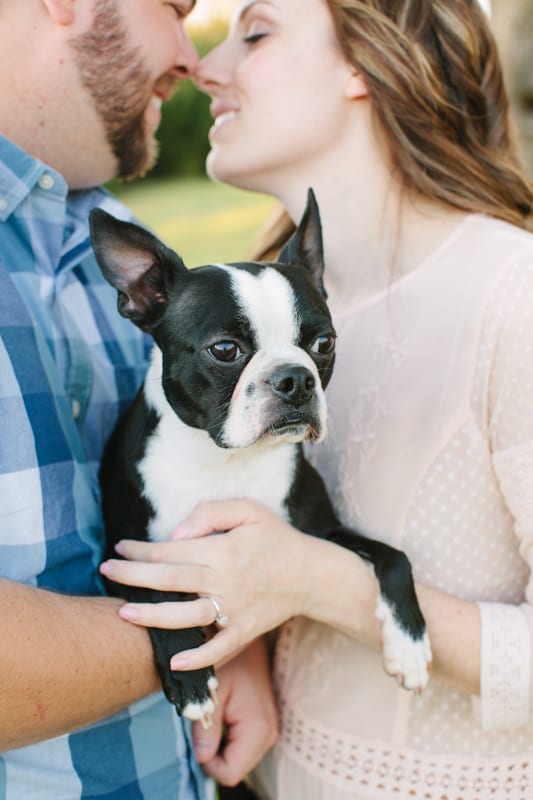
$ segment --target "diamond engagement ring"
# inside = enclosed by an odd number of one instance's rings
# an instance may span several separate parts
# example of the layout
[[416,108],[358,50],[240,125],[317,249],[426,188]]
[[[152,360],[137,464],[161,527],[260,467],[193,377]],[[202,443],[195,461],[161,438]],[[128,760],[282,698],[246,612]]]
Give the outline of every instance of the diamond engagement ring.
[[214,620],[214,623],[219,626],[222,627],[226,626],[229,622],[229,617],[222,613],[220,606],[218,602],[214,597],[210,596],[205,596],[211,603],[216,612],[216,616]]

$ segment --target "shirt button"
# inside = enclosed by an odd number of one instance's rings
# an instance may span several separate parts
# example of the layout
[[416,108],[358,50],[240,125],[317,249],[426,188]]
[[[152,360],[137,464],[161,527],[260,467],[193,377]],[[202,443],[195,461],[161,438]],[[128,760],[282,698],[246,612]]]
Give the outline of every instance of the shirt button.
[[38,181],[39,186],[44,190],[48,190],[53,188],[55,182],[53,176],[48,173],[43,173]]
[[7,202],[6,198],[0,196],[0,212],[7,210],[8,206],[8,202]]
[[74,399],[71,406],[73,418],[76,419],[79,417],[81,410],[81,405],[79,401],[75,400]]

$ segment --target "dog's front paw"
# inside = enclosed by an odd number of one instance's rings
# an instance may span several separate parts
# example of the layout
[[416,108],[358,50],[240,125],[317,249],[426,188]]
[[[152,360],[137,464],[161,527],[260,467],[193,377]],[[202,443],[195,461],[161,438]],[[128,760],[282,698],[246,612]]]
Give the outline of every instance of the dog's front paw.
[[178,714],[193,720],[202,721],[204,727],[210,727],[212,714],[217,703],[216,691],[218,683],[212,667],[189,671],[173,671],[169,665],[174,654],[183,650],[195,648],[201,645],[205,639],[203,631],[198,628],[175,630],[148,628],[153,645],[155,660],[161,680],[163,690],[168,701],[175,706]]
[[412,690],[417,694],[421,693],[427,684],[429,677],[429,667],[432,659],[431,648],[428,636],[424,628],[415,637],[397,621],[391,607],[381,596],[376,609],[376,617],[382,622],[382,641],[384,668],[387,673],[397,679],[399,685],[408,690]]
[[210,728],[212,723],[212,715],[218,702],[217,695],[218,680],[211,668],[204,669],[187,672],[174,672],[169,669],[161,675],[163,689],[167,700],[175,706],[178,714],[193,721],[201,721],[204,728]]

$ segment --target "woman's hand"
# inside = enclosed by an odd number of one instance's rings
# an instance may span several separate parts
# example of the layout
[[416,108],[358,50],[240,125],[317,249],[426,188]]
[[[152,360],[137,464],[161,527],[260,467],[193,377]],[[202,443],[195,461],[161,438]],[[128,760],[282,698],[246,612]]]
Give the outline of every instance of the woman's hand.
[[[115,548],[126,560],[110,560],[101,565],[101,572],[116,582],[159,590],[197,593],[202,596],[192,601],[154,604],[127,604],[118,612],[123,619],[142,626],[177,629],[211,625],[218,613],[208,597],[213,597],[228,622],[207,642],[198,649],[180,652],[171,661],[172,669],[194,669],[227,660],[260,635],[276,627],[294,615],[305,614],[313,593],[314,575],[321,560],[320,546],[332,546],[300,532],[261,505],[250,501],[224,501],[204,504],[196,508],[187,521],[178,528],[171,541],[162,543],[123,541]],[[224,529],[224,534],[206,536]]]
[[[229,621],[223,628],[219,626],[213,638],[198,648],[177,654],[170,663],[175,670],[195,669],[226,661],[260,635],[278,626],[293,616],[303,615],[333,627],[377,650],[381,649],[381,629],[375,615],[378,596],[377,583],[372,571],[359,557],[332,543],[301,533],[259,504],[245,500],[207,503],[198,507],[186,522],[177,529],[174,540],[164,543],[121,542],[117,550],[129,561],[115,560],[106,562],[100,567],[103,574],[118,582],[159,590],[197,593],[204,596],[192,601],[155,604],[126,604],[118,612],[123,619],[146,627],[184,628],[212,625],[218,612],[208,597],[213,597]],[[480,619],[478,605],[417,584],[417,593],[432,645],[434,675],[462,691],[479,694]],[[206,536],[220,530],[229,531],[223,535]]]

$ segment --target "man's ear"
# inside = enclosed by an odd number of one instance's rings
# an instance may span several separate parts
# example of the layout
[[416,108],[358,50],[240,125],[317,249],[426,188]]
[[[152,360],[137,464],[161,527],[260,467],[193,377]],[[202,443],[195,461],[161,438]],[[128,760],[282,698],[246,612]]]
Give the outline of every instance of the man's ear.
[[40,0],[50,16],[57,24],[65,26],[71,25],[75,17],[75,7],[74,9],[75,0]]
[[345,98],[353,100],[366,98],[369,94],[365,79],[361,73],[355,68],[350,66],[345,86]]

